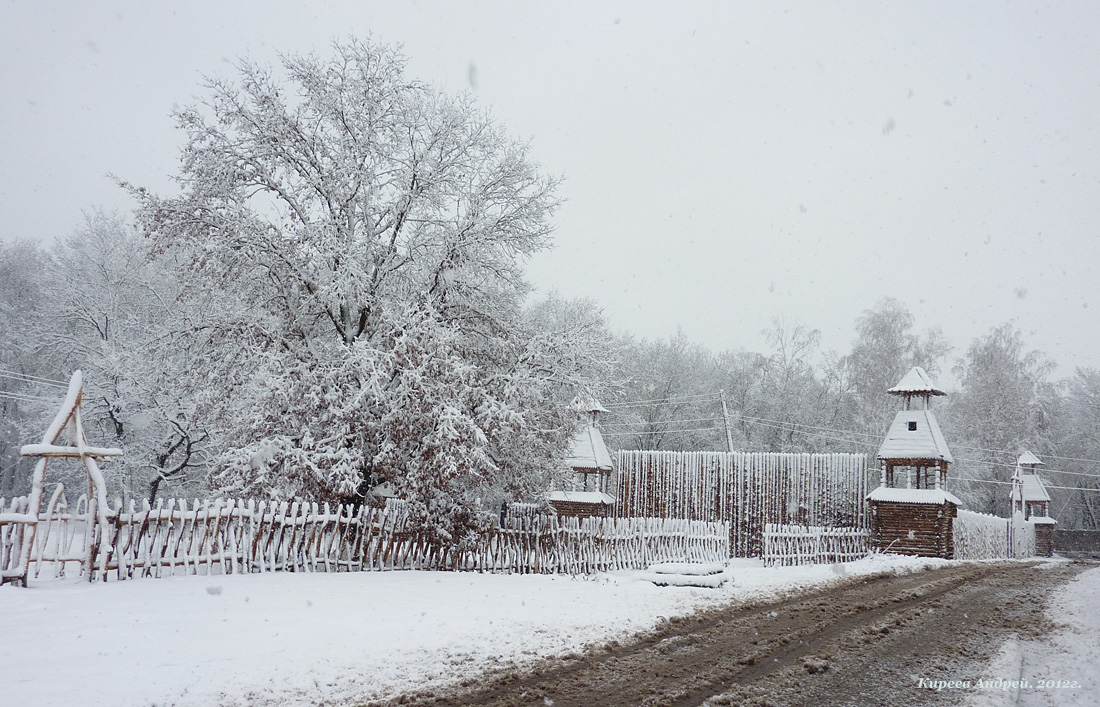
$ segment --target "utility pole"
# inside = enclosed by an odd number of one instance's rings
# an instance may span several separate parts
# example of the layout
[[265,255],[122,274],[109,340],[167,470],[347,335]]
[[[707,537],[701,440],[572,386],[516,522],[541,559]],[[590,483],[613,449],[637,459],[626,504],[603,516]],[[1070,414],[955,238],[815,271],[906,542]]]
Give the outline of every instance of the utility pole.
[[730,425],[727,404],[724,389],[720,389],[720,393],[722,408],[724,426],[727,444],[727,452],[734,452],[733,446],[732,433]]

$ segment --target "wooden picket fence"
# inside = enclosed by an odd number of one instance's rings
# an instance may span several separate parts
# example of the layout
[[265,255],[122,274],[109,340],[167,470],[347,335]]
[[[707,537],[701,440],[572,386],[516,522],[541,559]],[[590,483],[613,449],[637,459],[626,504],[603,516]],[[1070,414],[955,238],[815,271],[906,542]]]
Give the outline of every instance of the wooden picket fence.
[[[39,520],[31,556],[31,577],[47,578],[84,573],[91,579],[121,579],[193,574],[224,574],[280,571],[305,572],[435,569],[515,573],[559,573],[580,574],[647,567],[652,563],[672,561],[719,562],[729,558],[729,532],[727,524],[652,518],[562,518],[546,514],[523,514],[492,521],[473,541],[460,546],[439,544],[414,528],[401,503],[378,507],[298,503],[276,503],[215,499],[188,503],[174,499],[138,510],[132,502],[124,512],[120,502],[106,512],[108,526],[104,532],[89,533],[88,499],[82,496],[71,514],[60,485]],[[0,498],[0,570],[14,565],[24,537],[25,522],[4,522],[4,500]],[[8,518],[24,517],[26,497],[7,501]]]
[[767,524],[764,531],[762,560],[766,566],[788,566],[810,564],[851,562],[870,555],[870,531],[863,529],[771,524]]
[[869,528],[865,496],[879,484],[866,454],[819,454],[622,451],[618,452],[615,513],[625,516],[640,516],[726,522],[731,528],[730,546],[734,557],[757,557],[763,554],[763,534],[767,524],[819,526],[862,530]]

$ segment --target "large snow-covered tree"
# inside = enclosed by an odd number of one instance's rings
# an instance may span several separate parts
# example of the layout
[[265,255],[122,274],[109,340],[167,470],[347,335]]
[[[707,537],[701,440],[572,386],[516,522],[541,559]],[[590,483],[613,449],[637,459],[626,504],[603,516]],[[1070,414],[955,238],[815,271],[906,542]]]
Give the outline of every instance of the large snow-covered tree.
[[318,499],[355,497],[376,481],[389,480],[426,515],[462,515],[484,491],[525,488],[553,468],[571,431],[566,391],[588,352],[547,333],[524,314],[523,260],[549,244],[557,181],[540,173],[525,145],[510,138],[468,96],[451,97],[405,76],[405,59],[392,48],[354,39],[333,45],[333,57],[287,56],[278,72],[242,60],[236,80],[210,80],[206,100],[176,113],[185,137],[177,196],[161,197],[131,186],[140,203],[139,220],[155,247],[180,252],[185,289],[194,297],[222,296],[223,304],[200,333],[202,347],[219,352],[199,365],[195,393],[202,414],[225,442],[215,483],[229,490]]

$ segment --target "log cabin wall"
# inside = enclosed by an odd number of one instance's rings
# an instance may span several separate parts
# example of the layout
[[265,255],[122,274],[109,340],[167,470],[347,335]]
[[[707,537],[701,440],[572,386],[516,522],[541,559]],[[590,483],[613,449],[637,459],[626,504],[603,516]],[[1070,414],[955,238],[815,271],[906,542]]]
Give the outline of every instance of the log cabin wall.
[[901,554],[952,559],[954,554],[953,521],[957,514],[957,507],[951,503],[940,505],[916,503],[904,503],[881,501],[871,501],[871,544],[881,551]]
[[583,518],[588,517],[609,517],[611,506],[603,504],[571,501],[560,501],[554,500],[550,502],[559,516],[563,516]]
[[1038,523],[1035,525],[1036,555],[1043,557],[1052,557],[1054,548],[1054,525],[1047,523]]

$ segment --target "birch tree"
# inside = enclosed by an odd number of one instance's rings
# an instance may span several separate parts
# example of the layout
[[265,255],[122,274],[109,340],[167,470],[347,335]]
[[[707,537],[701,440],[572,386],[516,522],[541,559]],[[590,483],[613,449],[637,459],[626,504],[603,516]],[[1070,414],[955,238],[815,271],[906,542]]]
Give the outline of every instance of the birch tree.
[[885,391],[897,384],[912,367],[921,366],[935,378],[942,361],[951,350],[939,329],[935,328],[919,333],[914,331],[914,318],[906,306],[894,298],[884,297],[872,308],[864,311],[855,321],[856,335],[850,354],[843,358],[842,364],[853,398],[855,424],[858,432],[873,436],[885,433],[897,409],[897,401]]
[[1050,489],[1052,501],[1050,513],[1056,516],[1061,528],[1100,529],[1100,470],[1092,460],[1100,459],[1100,370],[1093,368],[1078,368],[1070,378],[1063,382],[1060,409],[1057,424],[1057,457],[1046,460],[1049,466],[1040,468],[1041,475],[1055,486],[1063,486],[1076,490]]
[[[1010,480],[1019,452],[1026,448],[1041,456],[1052,450],[1051,432],[1058,392],[1049,379],[1055,364],[1039,351],[1026,349],[1020,332],[1010,322],[992,329],[987,335],[974,340],[954,370],[962,385],[962,393],[947,405],[944,425],[950,438],[957,434],[959,448],[955,453],[958,478],[1005,482]],[[961,482],[961,497],[977,509],[1007,514],[1007,485]]]

